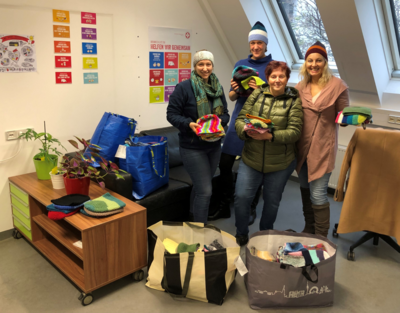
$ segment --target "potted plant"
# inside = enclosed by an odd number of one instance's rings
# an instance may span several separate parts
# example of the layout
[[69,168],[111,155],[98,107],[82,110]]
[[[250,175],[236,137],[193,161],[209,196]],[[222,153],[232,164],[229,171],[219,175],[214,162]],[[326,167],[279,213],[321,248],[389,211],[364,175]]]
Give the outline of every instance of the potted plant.
[[49,180],[50,176],[49,172],[57,165],[58,161],[58,156],[61,156],[63,154],[57,150],[57,147],[61,147],[65,150],[67,149],[61,144],[59,140],[55,138],[50,134],[45,131],[40,133],[38,133],[32,129],[28,129],[25,133],[21,134],[18,138],[22,138],[28,141],[31,140],[38,140],[41,142],[42,146],[39,153],[34,156],[33,158],[38,179],[43,180]]
[[64,189],[65,187],[63,175],[64,173],[65,172],[61,171],[57,166],[53,168],[49,174],[50,174],[51,179],[53,187],[53,189]]
[[[108,173],[114,173],[118,179],[124,179],[118,172],[126,172],[120,169],[115,163],[106,160],[97,153],[102,149],[95,144],[91,144],[87,141],[79,138],[75,136],[75,137],[80,143],[84,145],[84,150],[78,151],[76,152],[74,157],[64,155],[61,164],[60,171],[64,171],[64,181],[67,194],[74,194],[76,193],[88,195],[89,191],[90,180],[95,179],[104,190],[105,186],[103,179]],[[92,166],[96,162],[94,157],[101,158],[98,162],[106,174],[102,175],[99,169]],[[68,140],[75,148],[79,149],[78,143],[74,140]]]

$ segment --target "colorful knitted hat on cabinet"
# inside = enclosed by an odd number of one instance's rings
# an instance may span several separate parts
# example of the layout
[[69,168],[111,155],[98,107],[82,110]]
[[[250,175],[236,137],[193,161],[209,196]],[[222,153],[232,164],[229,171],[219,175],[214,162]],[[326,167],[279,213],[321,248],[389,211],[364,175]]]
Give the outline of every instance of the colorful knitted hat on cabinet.
[[328,59],[326,48],[325,45],[324,45],[319,41],[318,41],[312,45],[307,51],[305,55],[305,61],[309,55],[313,53],[318,53],[322,55],[327,61]]
[[254,40],[260,40],[264,42],[265,42],[266,45],[268,45],[268,35],[265,27],[261,22],[257,21],[252,28],[250,32],[248,37],[248,41],[249,43]]

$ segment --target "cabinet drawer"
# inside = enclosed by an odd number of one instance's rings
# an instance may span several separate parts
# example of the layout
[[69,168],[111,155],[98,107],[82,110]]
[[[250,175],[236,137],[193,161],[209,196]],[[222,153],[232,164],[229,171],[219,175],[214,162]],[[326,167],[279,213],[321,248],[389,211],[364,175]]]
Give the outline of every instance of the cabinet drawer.
[[31,227],[31,225],[29,217],[27,217],[18,209],[14,206],[13,207],[13,215],[19,219],[26,227],[30,229]]
[[16,207],[23,213],[27,216],[29,217],[30,215],[29,206],[26,205],[22,202],[16,197],[12,194],[11,195],[11,199],[12,205]]
[[32,236],[31,231],[26,228],[23,224],[17,217],[13,216],[14,224],[14,225],[17,229],[31,240],[32,240]]
[[22,201],[25,205],[25,206],[29,206],[29,195],[25,192],[20,189],[14,185],[10,183],[10,190],[11,194],[13,194]]

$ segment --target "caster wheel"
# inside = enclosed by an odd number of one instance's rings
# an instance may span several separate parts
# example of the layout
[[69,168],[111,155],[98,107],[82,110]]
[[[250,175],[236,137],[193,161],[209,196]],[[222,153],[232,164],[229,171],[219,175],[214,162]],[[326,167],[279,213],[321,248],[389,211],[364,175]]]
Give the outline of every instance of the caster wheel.
[[347,258],[347,259],[351,261],[355,261],[355,255],[354,251],[348,251]]
[[339,236],[337,232],[337,230],[335,227],[332,232],[332,236],[335,238],[338,238]]
[[78,299],[80,300],[82,305],[85,306],[89,305],[90,304],[94,301],[94,299],[93,295],[89,293],[90,294],[81,293],[81,294]]
[[16,239],[21,239],[22,237],[21,233],[17,230],[15,228],[12,233],[13,238]]
[[139,271],[133,273],[132,276],[134,281],[142,281],[144,277],[144,273],[143,270],[139,270]]

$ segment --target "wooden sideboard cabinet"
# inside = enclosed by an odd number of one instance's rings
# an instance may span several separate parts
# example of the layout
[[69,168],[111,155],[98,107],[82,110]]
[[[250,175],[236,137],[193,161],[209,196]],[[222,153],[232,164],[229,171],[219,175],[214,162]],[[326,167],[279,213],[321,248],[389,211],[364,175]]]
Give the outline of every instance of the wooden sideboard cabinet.
[[[48,218],[46,206],[50,204],[52,199],[56,199],[66,195],[65,189],[54,190],[50,180],[37,180],[36,172],[9,178],[10,188],[10,193],[14,226],[18,231],[14,237],[18,237],[18,232],[22,235],[71,280],[82,292],[80,299],[83,305],[88,305],[94,300],[90,292],[132,273],[135,280],[143,280],[142,268],[147,266],[147,236],[146,209],[139,205],[111,191],[103,189],[92,181],[89,195],[91,199],[97,198],[107,192],[126,203],[125,212],[102,218],[93,218],[80,213],[55,221]],[[73,243],[82,241],[82,248],[76,247]]]

